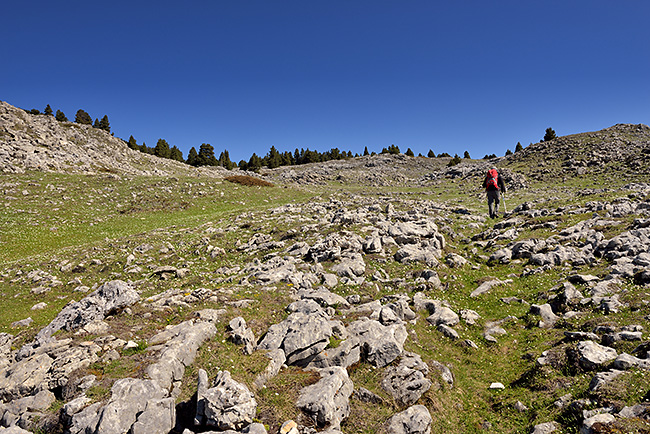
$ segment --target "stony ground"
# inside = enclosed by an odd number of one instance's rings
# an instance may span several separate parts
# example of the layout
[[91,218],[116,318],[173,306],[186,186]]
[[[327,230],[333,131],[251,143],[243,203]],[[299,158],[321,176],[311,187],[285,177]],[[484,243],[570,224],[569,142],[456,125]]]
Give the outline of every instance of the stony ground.
[[[645,149],[650,149],[647,126],[615,126],[602,132],[559,138],[556,143],[536,144],[515,155],[495,161],[469,160],[450,168],[445,160],[383,155],[308,167],[281,168],[259,174],[275,187],[245,187],[213,177],[150,177],[125,173],[85,175],[27,171],[0,177],[4,197],[0,261],[0,432],[141,433],[239,432],[266,433],[587,432],[650,432],[650,385],[647,329],[650,316],[650,182]],[[488,219],[479,183],[486,166],[498,165],[508,183],[507,212],[495,220]]]

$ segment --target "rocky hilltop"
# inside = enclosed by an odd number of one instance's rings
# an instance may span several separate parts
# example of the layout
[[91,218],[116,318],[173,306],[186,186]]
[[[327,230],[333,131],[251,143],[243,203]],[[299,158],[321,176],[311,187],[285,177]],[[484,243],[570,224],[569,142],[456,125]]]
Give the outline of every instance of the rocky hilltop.
[[218,168],[194,168],[172,160],[162,159],[130,149],[124,141],[114,137],[106,131],[73,122],[58,122],[53,116],[33,115],[0,100],[0,173],[22,173],[27,170],[80,173],[89,174],[107,173],[150,176],[174,176],[178,175],[199,176],[223,176],[223,172]]
[[[193,178],[147,176],[128,165],[118,171],[126,176],[105,176],[89,159],[80,174],[56,172],[68,163],[41,169],[4,159],[13,173],[0,176],[4,231],[0,239],[0,433],[32,432],[105,434],[278,433],[286,434],[453,433],[650,432],[650,338],[650,177],[648,170],[649,127],[621,124],[599,132],[562,137],[492,161],[467,160],[448,168],[448,160],[383,155],[312,165],[261,171],[276,187],[235,184],[197,172]],[[54,125],[24,116],[28,132],[5,120],[2,146],[42,148],[52,158],[94,147],[100,154],[103,139],[115,146],[115,155],[129,154],[125,144],[101,132]],[[488,219],[479,183],[487,166],[497,164],[510,188],[498,219]],[[70,133],[35,134],[40,129],[68,128]],[[100,137],[72,144],[73,133]]]

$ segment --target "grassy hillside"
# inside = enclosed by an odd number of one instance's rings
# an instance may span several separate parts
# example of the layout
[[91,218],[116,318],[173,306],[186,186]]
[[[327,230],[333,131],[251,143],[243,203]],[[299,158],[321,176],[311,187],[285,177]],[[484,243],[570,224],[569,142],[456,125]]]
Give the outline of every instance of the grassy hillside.
[[[79,376],[90,372],[99,378],[87,395],[97,401],[107,398],[113,380],[127,376],[144,376],[143,367],[152,362],[145,341],[166,326],[192,318],[195,311],[205,308],[225,309],[216,337],[201,348],[197,360],[185,373],[178,408],[190,407],[200,367],[212,378],[219,369],[229,369],[235,379],[250,385],[268,361],[258,352],[246,357],[225,336],[229,319],[242,315],[258,338],[287,315],[285,309],[293,293],[292,283],[284,281],[270,285],[246,277],[245,268],[284,254],[290,245],[303,241],[312,246],[329,234],[357,234],[365,239],[372,227],[351,217],[344,223],[323,220],[325,216],[369,210],[379,213],[391,206],[397,217],[417,213],[435,220],[447,242],[437,270],[442,286],[433,287],[418,277],[430,266],[417,262],[402,265],[391,258],[397,248],[389,247],[386,255],[368,254],[363,283],[338,282],[332,292],[386,302],[400,294],[423,292],[432,299],[447,301],[454,311],[469,309],[481,315],[475,326],[462,321],[455,328],[462,338],[452,341],[426,321],[427,312],[417,312],[417,320],[406,325],[409,335],[404,349],[420,354],[426,363],[441,362],[450,368],[455,378],[453,388],[441,380],[433,368],[430,375],[435,385],[420,399],[433,416],[432,432],[459,433],[485,432],[524,433],[537,423],[558,420],[564,432],[578,432],[581,419],[577,410],[553,404],[568,393],[575,400],[590,398],[584,409],[608,403],[617,406],[647,402],[650,397],[650,378],[645,371],[629,370],[596,396],[587,389],[593,375],[567,358],[573,344],[565,339],[564,331],[590,331],[599,326],[648,325],[650,294],[645,286],[626,280],[620,298],[624,308],[606,315],[599,308],[585,307],[574,317],[562,319],[554,328],[537,328],[539,318],[529,313],[530,304],[543,304],[553,297],[558,286],[574,275],[607,276],[611,263],[602,257],[588,265],[564,264],[541,271],[524,258],[505,264],[488,264],[489,256],[514,240],[547,239],[598,214],[603,218],[597,229],[607,240],[630,229],[634,220],[647,215],[594,211],[589,204],[649,203],[647,159],[641,155],[631,167],[626,156],[590,166],[593,156],[581,144],[582,137],[559,138],[559,147],[576,152],[554,158],[535,148],[497,163],[508,172],[525,176],[526,187],[512,189],[506,197],[508,212],[524,204],[540,213],[510,215],[518,220],[511,226],[499,226],[505,219],[489,220],[480,186],[482,170],[471,170],[464,176],[444,176],[444,164],[433,181],[370,186],[350,170],[318,184],[280,184],[272,187],[248,186],[213,178],[125,177],[32,172],[0,176],[3,195],[0,217],[0,331],[17,336],[13,349],[27,342],[67,304],[109,279],[131,280],[144,300],[131,311],[107,318],[110,335],[140,343],[139,350],[123,351],[118,361],[95,363]],[[314,374],[289,366],[257,393],[258,417],[274,433],[287,418],[309,425],[294,404],[300,388],[316,381]],[[383,398],[383,404],[369,404],[351,399],[352,413],[342,426],[343,433],[380,433],[387,418],[401,409],[381,387],[381,371],[361,362],[348,370],[356,388],[365,387]],[[505,282],[479,297],[469,296],[481,283],[496,279]],[[546,350],[559,354],[557,363],[539,368],[535,360]],[[155,307],[155,296],[166,291],[177,295],[178,303]],[[486,325],[495,322],[505,330],[493,343],[484,336]],[[154,273],[160,265],[189,270],[178,278]],[[616,350],[630,353],[640,342],[617,341]],[[348,325],[358,316],[337,309],[336,317]],[[245,249],[251,239],[264,236],[267,247]],[[446,259],[449,254],[461,255],[469,263],[456,267]],[[67,332],[58,334],[78,342],[95,337]],[[12,323],[30,317],[34,320],[27,328],[12,327]],[[647,422],[634,420],[638,432],[650,432]],[[65,400],[61,395],[50,412],[54,416]],[[298,264],[298,271],[309,272],[315,264]],[[494,381],[506,385],[503,391],[488,388]],[[429,172],[410,173],[413,179],[425,179]],[[631,188],[630,183],[644,183],[646,188]],[[513,227],[517,232],[509,238],[505,231]],[[566,165],[568,159],[587,163]],[[33,309],[37,303],[46,303],[45,308]],[[634,432],[623,424],[620,432]],[[484,163],[466,160],[465,165]],[[587,286],[576,285],[586,294]]]

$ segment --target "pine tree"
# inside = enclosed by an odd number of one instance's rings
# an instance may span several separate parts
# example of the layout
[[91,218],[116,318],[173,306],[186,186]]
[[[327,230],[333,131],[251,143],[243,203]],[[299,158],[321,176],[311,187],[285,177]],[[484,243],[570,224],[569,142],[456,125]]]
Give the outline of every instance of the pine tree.
[[453,158],[449,161],[448,166],[449,167],[459,164],[462,161],[458,154],[455,154]]
[[469,152],[466,150],[464,153],[464,154],[463,158],[466,159],[471,159]]
[[99,128],[106,131],[110,133],[110,126],[109,121],[107,115],[104,115],[102,119],[100,120],[99,124]]
[[259,170],[262,166],[262,159],[255,153],[253,153],[250,158],[248,164],[248,170],[255,171]]
[[248,170],[248,162],[247,162],[244,160],[240,160],[238,164],[239,169],[242,170]]
[[197,166],[207,166],[205,165],[213,166],[217,166],[218,162],[214,154],[214,147],[209,144],[203,143],[200,147],[198,154],[197,161]]
[[436,156],[434,152],[430,149],[427,155],[430,158],[435,158]]
[[515,153],[519,152],[523,150],[523,147],[520,142],[518,142],[515,148]]
[[506,156],[511,155],[514,153],[509,149],[508,148],[505,154]]
[[132,135],[129,138],[128,142],[128,146],[130,149],[139,150],[139,148],[135,139]]
[[195,148],[191,147],[190,151],[188,152],[188,156],[186,162],[188,165],[193,166],[198,166],[198,154]]
[[55,117],[56,120],[60,122],[67,122],[68,120],[64,113],[60,110],[57,110]]
[[53,115],[53,111],[49,104],[48,103],[44,111],[44,114],[48,116],[52,116]]
[[176,161],[183,162],[184,162],[184,160],[182,152],[178,147],[174,145],[170,150],[170,153],[169,158]]
[[75,122],[80,124],[91,125],[92,125],[92,119],[88,113],[81,109],[79,109],[76,114],[75,117]]
[[550,127],[545,130],[545,134],[543,140],[544,141],[549,141],[554,139],[557,138],[555,131],[551,128]]
[[365,146],[363,155],[365,156],[369,156],[369,152],[367,146]]
[[233,162],[232,162],[229,157],[229,153],[226,149],[220,154],[219,161],[219,165],[231,171],[234,166],[235,166]]
[[293,156],[291,152],[283,152],[281,160],[282,160],[281,165],[284,166],[289,166],[294,164],[293,160]]
[[170,156],[170,147],[168,143],[163,139],[159,139],[154,149],[154,155],[163,158],[169,158]]
[[412,157],[414,157],[414,155],[413,151],[409,148],[407,148],[407,150],[405,154],[406,155]]
[[96,118],[93,125],[93,128],[97,128],[98,130],[99,126],[99,120]]
[[281,164],[281,156],[280,154],[275,147],[276,146],[271,146],[269,153],[267,155],[264,160],[266,160],[265,162],[267,166],[271,169],[279,167]]

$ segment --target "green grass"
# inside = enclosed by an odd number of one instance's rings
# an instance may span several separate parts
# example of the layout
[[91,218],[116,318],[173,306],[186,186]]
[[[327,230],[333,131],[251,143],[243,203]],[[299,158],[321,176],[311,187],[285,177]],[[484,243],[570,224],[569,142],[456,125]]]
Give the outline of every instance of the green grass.
[[249,187],[220,182],[213,179],[191,179],[135,177],[126,179],[116,179],[112,177],[39,173],[0,177],[0,181],[13,186],[14,195],[5,200],[5,212],[0,215],[0,224],[3,228],[0,244],[0,264],[6,263],[67,248],[98,243],[106,239],[113,239],[173,226],[187,226],[192,227],[212,219],[222,218],[251,209],[261,210],[294,200],[305,200],[310,194],[286,188]]

